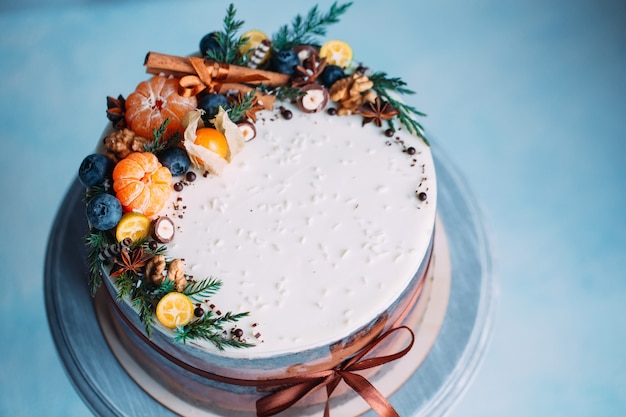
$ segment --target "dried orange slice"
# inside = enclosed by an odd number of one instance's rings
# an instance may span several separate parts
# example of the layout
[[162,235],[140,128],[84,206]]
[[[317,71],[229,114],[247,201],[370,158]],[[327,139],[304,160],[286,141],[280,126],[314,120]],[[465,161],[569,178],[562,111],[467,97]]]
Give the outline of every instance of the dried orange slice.
[[118,242],[122,242],[126,238],[130,238],[134,242],[144,239],[149,235],[151,224],[150,219],[141,213],[130,212],[123,215],[117,225],[116,230],[116,238]]
[[[259,30],[249,30],[241,36],[241,39],[247,38],[247,40],[244,44],[239,47],[239,53],[243,56],[247,55],[248,53],[252,53],[264,40],[268,40],[269,38],[265,33]],[[259,64],[265,62],[268,56],[267,54]]]
[[179,326],[183,326],[190,322],[193,318],[194,306],[190,298],[183,294],[178,292],[170,292],[163,297],[158,303],[156,309],[156,314],[157,318],[162,325],[168,328],[173,329]]
[[340,40],[328,40],[320,49],[319,56],[322,58],[326,58],[327,65],[336,65],[345,68],[351,63],[353,55],[352,49],[348,43]]
[[155,76],[150,79],[142,82],[136,87],[135,91],[128,96],[125,103],[125,116],[128,127],[138,135],[149,139],[153,138],[153,129],[158,129],[166,119],[170,119],[164,136],[168,137],[177,132],[183,133],[182,120],[186,113],[196,108],[197,100],[195,96],[183,97],[178,94],[179,79],[161,76]]
[[126,212],[130,211],[142,213],[148,218],[152,218],[158,214],[165,205],[172,189],[172,177],[170,171],[160,163],[154,154],[147,152],[134,152],[116,164],[112,174],[114,191]]

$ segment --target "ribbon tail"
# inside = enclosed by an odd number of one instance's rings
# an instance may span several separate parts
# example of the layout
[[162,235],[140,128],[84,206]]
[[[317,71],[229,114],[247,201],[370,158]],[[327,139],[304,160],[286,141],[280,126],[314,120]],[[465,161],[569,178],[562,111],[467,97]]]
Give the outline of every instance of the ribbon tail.
[[365,377],[354,373],[343,371],[341,374],[345,382],[361,396],[380,417],[400,417],[399,415],[383,394],[375,388]]
[[326,386],[327,396],[327,398],[325,404],[324,413],[324,417],[330,417],[330,399],[335,389],[341,381],[341,377],[336,377],[331,380],[330,380]]

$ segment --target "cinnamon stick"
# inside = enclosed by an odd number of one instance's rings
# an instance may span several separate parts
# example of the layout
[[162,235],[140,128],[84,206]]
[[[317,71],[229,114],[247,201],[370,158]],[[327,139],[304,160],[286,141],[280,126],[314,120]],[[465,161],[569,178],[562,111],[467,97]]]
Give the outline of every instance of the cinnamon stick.
[[[272,87],[276,87],[286,84],[289,80],[290,76],[286,74],[215,62],[204,58],[204,64],[207,69],[213,73],[214,80],[220,83],[241,83],[255,85],[263,84]],[[144,63],[147,72],[153,74],[165,74],[180,78],[186,75],[199,75],[192,64],[189,58],[185,57],[175,56],[154,52],[149,52],[146,56]]]

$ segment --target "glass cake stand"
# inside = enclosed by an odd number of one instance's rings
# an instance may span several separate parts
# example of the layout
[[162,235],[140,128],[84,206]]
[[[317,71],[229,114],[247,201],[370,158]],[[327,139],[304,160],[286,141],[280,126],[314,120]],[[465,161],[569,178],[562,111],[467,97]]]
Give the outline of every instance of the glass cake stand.
[[[440,220],[446,230],[450,265],[450,278],[447,290],[448,306],[430,350],[416,370],[406,377],[406,381],[389,396],[389,400],[401,416],[442,416],[448,411],[469,385],[481,362],[490,339],[496,300],[496,288],[493,276],[489,245],[479,211],[464,179],[441,151],[433,150],[438,178],[438,209]],[[59,209],[50,234],[47,250],[44,275],[46,309],[52,335],[62,362],[74,387],[94,414],[104,416],[133,416],[138,415],[173,416],[178,415],[154,399],[126,372],[107,343],[87,283],[84,238],[87,228],[84,217],[83,186],[76,180],[70,187]],[[228,412],[217,411],[208,415],[229,416]],[[367,417],[374,417],[375,413],[370,410],[361,415]]]

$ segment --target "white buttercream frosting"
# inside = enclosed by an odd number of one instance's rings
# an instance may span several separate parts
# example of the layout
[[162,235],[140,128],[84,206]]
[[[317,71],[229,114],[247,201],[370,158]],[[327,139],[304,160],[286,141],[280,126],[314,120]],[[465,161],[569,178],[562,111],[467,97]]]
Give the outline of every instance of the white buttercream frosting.
[[[388,308],[408,286],[427,253],[434,227],[436,206],[436,187],[433,161],[429,148],[418,138],[401,129],[390,139],[374,124],[361,125],[361,118],[356,116],[330,116],[325,112],[306,114],[294,108],[292,120],[282,119],[278,110],[260,112],[256,123],[257,137],[246,144],[218,176],[198,174],[198,179],[186,185],[182,192],[174,192],[164,213],[175,221],[176,237],[168,246],[168,255],[185,259],[188,274],[197,279],[216,277],[223,281],[222,289],[209,301],[222,311],[250,312],[250,316],[237,323],[247,341],[256,344],[253,348],[227,351],[222,354],[234,357],[263,357],[321,346],[343,338],[369,323]],[[212,344],[193,341],[209,351],[216,351]],[[405,151],[409,145],[417,150],[413,156]],[[416,195],[424,191],[428,197],[422,202]]]

